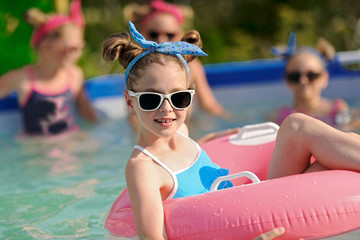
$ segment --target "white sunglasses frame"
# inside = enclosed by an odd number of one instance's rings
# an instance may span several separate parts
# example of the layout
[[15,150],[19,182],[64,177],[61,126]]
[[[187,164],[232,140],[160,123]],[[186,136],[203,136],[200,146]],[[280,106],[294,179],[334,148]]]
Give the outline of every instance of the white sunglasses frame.
[[[163,94],[155,92],[134,92],[130,90],[127,90],[128,93],[130,97],[136,97],[138,104],[139,108],[143,111],[154,111],[160,108],[164,100],[164,99],[168,99],[169,102],[172,107],[173,108],[177,110],[183,110],[191,106],[193,99],[194,93],[195,95],[195,90],[187,89],[189,90],[184,90],[178,91],[168,94]],[[158,106],[154,109],[148,110],[142,108],[140,104],[140,100],[139,99],[142,94],[152,94],[160,96],[160,102]],[[190,99],[190,103],[187,107],[183,108],[179,108],[174,106],[171,99],[171,96],[177,93],[182,93],[180,92],[185,92],[190,93],[191,97]]]

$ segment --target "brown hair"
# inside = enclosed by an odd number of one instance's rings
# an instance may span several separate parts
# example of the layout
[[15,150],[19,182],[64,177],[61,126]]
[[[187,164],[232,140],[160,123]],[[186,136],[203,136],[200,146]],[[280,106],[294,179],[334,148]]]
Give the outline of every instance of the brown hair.
[[[23,14],[23,18],[25,22],[32,26],[35,30],[36,29],[40,27],[44,24],[48,22],[55,14],[53,13],[48,13],[48,14],[43,12],[37,8],[30,8]],[[63,31],[67,31],[65,29],[68,25],[72,25],[76,26],[77,25],[71,22],[70,22],[68,23],[60,26],[48,33],[42,38],[36,46],[40,46],[38,45],[45,39],[53,38],[54,39],[59,38],[63,35]]]
[[43,12],[37,8],[31,8],[25,12],[23,16],[25,22],[34,27],[34,28],[38,28],[49,20],[51,16],[51,14],[47,14]]
[[[109,36],[103,43],[103,59],[108,62],[116,60],[126,69],[131,61],[137,56],[148,49],[143,48],[131,40],[129,33],[119,33]],[[137,61],[133,68],[132,68],[128,77],[127,85],[127,89],[132,90],[137,78],[141,77],[141,71],[154,64],[165,65],[166,62],[173,61],[177,63],[185,70],[185,67],[181,60],[177,57],[173,55],[170,55],[154,52],[147,54]],[[202,47],[202,43],[200,35],[197,31],[193,30],[185,34],[181,41],[184,41],[193,44],[201,48]],[[186,62],[190,62],[197,57],[195,56],[187,55],[183,55]]]

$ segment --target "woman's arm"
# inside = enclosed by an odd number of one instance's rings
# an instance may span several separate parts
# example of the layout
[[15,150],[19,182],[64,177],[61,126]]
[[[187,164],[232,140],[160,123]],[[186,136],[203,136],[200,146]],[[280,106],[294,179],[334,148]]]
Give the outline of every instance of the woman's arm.
[[140,239],[165,239],[164,220],[164,215],[162,202],[162,198],[160,192],[161,183],[159,181],[160,178],[155,174],[154,163],[146,159],[137,158],[133,158],[128,161],[125,171],[126,180],[129,194],[133,211],[135,226],[137,234]]

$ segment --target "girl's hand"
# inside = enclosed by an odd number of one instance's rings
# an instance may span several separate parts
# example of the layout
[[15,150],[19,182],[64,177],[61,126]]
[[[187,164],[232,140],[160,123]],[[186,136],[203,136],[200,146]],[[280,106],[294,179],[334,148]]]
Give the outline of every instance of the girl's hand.
[[283,227],[280,227],[276,228],[267,232],[262,234],[252,240],[270,240],[275,238],[281,235],[285,232],[285,229]]
[[209,133],[197,140],[197,143],[200,145],[205,143],[211,140],[228,135],[237,133],[238,132],[240,128],[235,128],[231,129],[228,129],[223,131],[217,132]]

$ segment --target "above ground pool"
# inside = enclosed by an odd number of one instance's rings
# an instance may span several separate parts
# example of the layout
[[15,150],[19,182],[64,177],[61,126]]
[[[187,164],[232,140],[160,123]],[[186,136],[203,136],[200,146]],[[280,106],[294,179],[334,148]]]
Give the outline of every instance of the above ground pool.
[[[121,191],[125,186],[124,167],[136,139],[126,120],[126,109],[123,103],[121,93],[123,88],[121,75],[109,75],[91,79],[87,84],[87,91],[103,121],[97,125],[82,124],[82,131],[59,138],[40,139],[36,138],[21,138],[19,135],[21,123],[16,108],[16,102],[12,96],[0,102],[0,183],[0,239],[112,239],[104,228],[105,220],[111,205]],[[218,100],[235,116],[230,122],[210,116],[200,111],[193,111],[190,127],[190,135],[195,139],[206,133],[226,128],[264,122],[264,115],[270,110],[291,102],[291,95],[284,87],[281,80],[283,64],[281,60],[264,60],[207,65],[206,70],[211,85]],[[322,95],[331,98],[342,97],[354,108],[360,108],[360,71],[347,71],[334,63],[329,68],[331,79],[328,87]],[[360,230],[339,236],[335,236],[327,239],[360,239]]]

